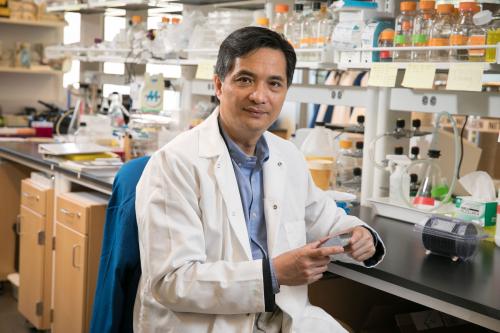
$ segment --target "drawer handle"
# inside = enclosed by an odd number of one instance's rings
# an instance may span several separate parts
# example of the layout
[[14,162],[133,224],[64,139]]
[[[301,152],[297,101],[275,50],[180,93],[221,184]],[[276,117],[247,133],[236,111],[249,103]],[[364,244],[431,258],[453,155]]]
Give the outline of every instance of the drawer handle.
[[81,216],[81,214],[79,213],[75,213],[68,210],[64,208],[62,208],[61,207],[60,212],[63,214],[68,216],[72,218],[76,216],[76,217],[80,218]]
[[28,199],[36,199],[34,200],[39,201],[40,197],[38,195],[34,195],[27,192],[22,192],[22,195]]
[[76,249],[81,247],[79,246],[81,245],[73,245],[72,252],[72,266],[75,268],[80,269],[81,267],[76,265],[76,259],[75,261],[76,256],[75,255],[76,253]]

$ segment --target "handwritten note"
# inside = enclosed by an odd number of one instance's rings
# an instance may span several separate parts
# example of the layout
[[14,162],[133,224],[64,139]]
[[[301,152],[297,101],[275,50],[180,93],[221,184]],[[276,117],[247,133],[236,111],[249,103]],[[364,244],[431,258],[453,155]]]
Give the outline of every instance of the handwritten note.
[[368,83],[369,86],[386,87],[395,87],[398,69],[397,65],[390,63],[374,63],[371,67]]
[[197,69],[195,76],[196,79],[209,79],[209,80],[213,79],[215,60],[203,60],[198,64]]
[[406,69],[405,74],[402,85],[405,87],[419,89],[432,89],[436,70],[435,64],[423,63],[410,63]]
[[480,63],[451,63],[450,66],[447,83],[446,89],[449,90],[472,91],[482,91],[482,81],[484,66]]

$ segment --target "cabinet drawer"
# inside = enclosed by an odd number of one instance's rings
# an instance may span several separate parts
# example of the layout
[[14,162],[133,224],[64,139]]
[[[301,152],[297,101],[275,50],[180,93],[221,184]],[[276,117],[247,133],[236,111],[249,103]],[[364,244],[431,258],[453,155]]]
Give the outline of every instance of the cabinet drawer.
[[21,205],[31,209],[36,212],[43,216],[47,213],[47,206],[46,202],[47,198],[47,190],[38,187],[32,182],[28,179],[22,180],[21,191]]
[[64,196],[58,196],[57,201],[57,207],[56,218],[58,222],[63,224],[74,230],[84,234],[88,234],[88,216],[87,207],[82,206],[80,203],[72,201],[72,200]]

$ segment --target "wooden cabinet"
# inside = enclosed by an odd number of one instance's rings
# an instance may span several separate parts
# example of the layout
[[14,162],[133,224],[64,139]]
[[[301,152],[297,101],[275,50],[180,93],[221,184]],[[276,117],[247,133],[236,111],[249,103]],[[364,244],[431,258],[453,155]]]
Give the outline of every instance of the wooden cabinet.
[[19,272],[19,289],[18,310],[30,323],[40,330],[50,329],[50,315],[52,272],[52,250],[53,200],[53,189],[45,187],[29,179],[24,179],[21,184],[20,233]]
[[105,213],[108,197],[96,193],[77,192],[61,194],[56,200],[56,222],[55,263],[54,294],[54,313],[52,333],[78,333],[88,332],[90,322],[100,256],[103,230],[105,218]]

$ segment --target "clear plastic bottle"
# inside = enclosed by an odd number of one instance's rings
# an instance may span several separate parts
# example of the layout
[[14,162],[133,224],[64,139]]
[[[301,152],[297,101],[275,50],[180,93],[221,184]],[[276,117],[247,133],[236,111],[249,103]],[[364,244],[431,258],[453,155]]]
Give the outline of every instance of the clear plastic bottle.
[[294,5],[294,12],[285,25],[284,30],[284,34],[287,39],[294,48],[300,48],[300,42],[302,38],[303,34],[303,23],[304,19],[303,14],[303,3],[298,3]]
[[[473,17],[473,21],[476,26],[470,29],[468,39],[468,45],[485,45],[487,42],[487,30],[489,25],[493,18],[492,13],[487,10],[476,13]],[[468,52],[469,61],[476,62],[485,62],[486,49],[469,49]]]
[[276,14],[273,20],[272,29],[273,30],[278,33],[283,34],[284,34],[284,27],[286,23],[288,20],[288,15],[289,7],[287,4],[283,4],[279,3],[281,4],[276,4],[275,9]]
[[[488,27],[487,34],[487,44],[490,45],[497,45],[497,43],[500,43],[500,12],[497,12],[497,13],[493,19]],[[486,55],[485,60],[488,62],[496,62],[496,49],[492,48],[486,50]]]
[[[462,46],[467,45],[468,41],[469,31],[475,27],[473,20],[473,15],[479,11],[479,6],[474,2],[461,2],[459,5],[460,15],[459,19],[453,26],[450,38],[450,46]],[[461,50],[455,49],[451,49],[449,52],[450,57],[449,60],[462,61],[468,61],[468,50],[465,49]]]
[[306,138],[301,146],[301,150],[308,162],[308,165],[312,176],[317,186],[323,189],[328,189],[331,184],[335,184],[335,177],[336,173],[335,162],[336,151],[335,150],[334,139],[331,131],[325,128],[323,122],[317,122],[312,130]]
[[[435,16],[435,1],[421,0],[419,3],[419,11],[417,15],[414,20],[413,26],[412,43],[413,46],[428,46],[428,43],[431,29],[434,22]],[[424,61],[428,60],[428,52],[425,50],[415,50],[411,52],[411,57],[412,61]]]
[[[448,46],[450,42],[450,38],[452,30],[454,24],[453,13],[454,8],[452,4],[439,4],[437,7],[437,16],[431,29],[429,41],[429,46]],[[429,61],[447,62],[449,58],[449,50],[429,50],[428,55]]]
[[334,22],[332,15],[329,12],[326,4],[321,4],[321,5],[318,17],[319,21],[318,24],[318,28],[316,40],[316,45],[319,49],[325,46],[330,42],[331,35],[333,30]]
[[134,54],[140,53],[141,45],[142,40],[145,38],[146,32],[146,26],[142,21],[142,17],[138,15],[134,15],[131,20],[132,24],[129,29],[127,35],[128,43]]
[[[413,21],[415,17],[416,11],[416,2],[410,1],[402,1],[400,5],[401,14],[396,18],[395,32],[394,45],[396,47],[405,47],[412,46]],[[409,61],[411,58],[411,51],[401,51],[397,50],[393,52],[393,61]]]
[[314,48],[317,44],[317,40],[316,36],[318,35],[319,27],[319,18],[321,6],[321,3],[317,2],[313,2],[313,11],[309,15],[305,16],[303,23],[303,36],[300,43],[300,48]]
[[340,140],[339,144],[340,148],[339,154],[337,161],[337,186],[342,186],[343,183],[352,179],[353,174],[353,170],[356,166],[356,159],[352,155],[352,141],[348,140]]
[[[381,47],[393,47],[393,42],[395,33],[393,29],[386,29],[381,32],[379,39],[378,46]],[[392,62],[392,51],[380,51],[379,54],[379,58],[380,62]]]

